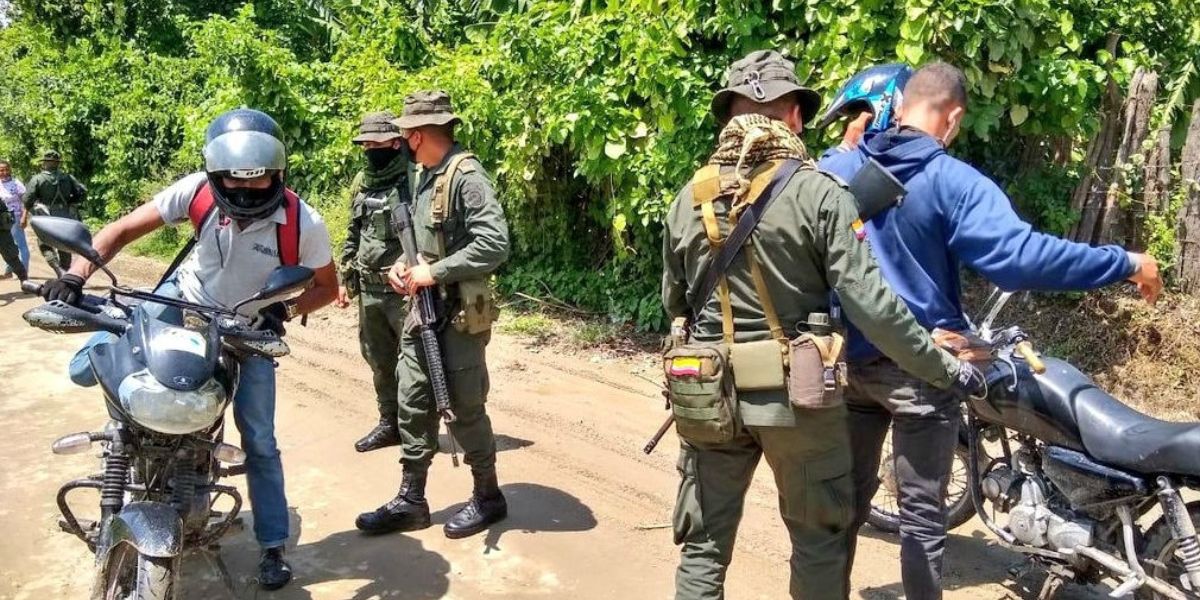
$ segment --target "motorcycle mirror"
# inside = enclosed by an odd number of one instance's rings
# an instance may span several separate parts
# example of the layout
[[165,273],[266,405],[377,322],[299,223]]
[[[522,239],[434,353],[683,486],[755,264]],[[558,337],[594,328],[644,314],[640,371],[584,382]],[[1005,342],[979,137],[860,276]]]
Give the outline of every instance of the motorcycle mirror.
[[29,220],[38,239],[57,250],[81,256],[105,272],[115,284],[117,280],[114,274],[105,266],[104,261],[97,250],[92,246],[92,238],[90,232],[81,222],[69,218],[46,216],[35,216]]
[[312,269],[300,266],[280,266],[272,271],[263,287],[253,295],[241,301],[234,307],[234,311],[249,303],[269,299],[276,299],[310,287],[315,274]]

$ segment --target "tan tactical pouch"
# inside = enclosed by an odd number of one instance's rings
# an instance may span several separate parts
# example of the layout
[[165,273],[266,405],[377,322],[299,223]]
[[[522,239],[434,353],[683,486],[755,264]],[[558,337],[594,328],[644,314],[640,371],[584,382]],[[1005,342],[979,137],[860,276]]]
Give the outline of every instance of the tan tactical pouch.
[[494,321],[499,318],[499,309],[495,301],[490,278],[461,281],[458,285],[460,300],[460,310],[451,322],[456,330],[472,335],[482,333],[490,330]]
[[845,366],[841,361],[843,342],[842,336],[836,333],[826,336],[821,336],[805,333],[790,341],[790,370],[788,382],[788,393],[790,402],[794,407],[802,409],[818,409],[836,407],[843,403],[843,390],[846,384],[845,375]]
[[678,435],[685,441],[710,444],[723,444],[733,439],[738,427],[736,397],[730,377],[727,348],[722,344],[707,344],[691,343],[665,351],[663,359],[663,365],[668,397],[675,420]]

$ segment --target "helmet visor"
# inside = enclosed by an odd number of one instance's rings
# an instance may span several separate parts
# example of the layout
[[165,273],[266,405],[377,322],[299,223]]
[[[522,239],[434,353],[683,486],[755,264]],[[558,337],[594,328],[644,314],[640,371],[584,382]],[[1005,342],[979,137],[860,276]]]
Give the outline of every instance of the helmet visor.
[[232,178],[247,179],[262,176],[268,171],[284,171],[287,165],[286,149],[280,140],[268,134],[255,131],[235,131],[221,134],[208,143],[204,149],[206,169],[209,173],[226,173]]

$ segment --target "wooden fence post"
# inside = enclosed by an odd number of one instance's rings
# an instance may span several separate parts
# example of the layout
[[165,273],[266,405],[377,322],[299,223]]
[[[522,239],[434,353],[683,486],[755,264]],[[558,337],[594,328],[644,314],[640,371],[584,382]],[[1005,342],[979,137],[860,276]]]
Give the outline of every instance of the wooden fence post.
[[1181,289],[1190,294],[1200,289],[1200,99],[1193,104],[1185,145],[1182,150],[1180,162],[1180,185],[1185,187],[1187,195],[1178,215],[1176,273]]

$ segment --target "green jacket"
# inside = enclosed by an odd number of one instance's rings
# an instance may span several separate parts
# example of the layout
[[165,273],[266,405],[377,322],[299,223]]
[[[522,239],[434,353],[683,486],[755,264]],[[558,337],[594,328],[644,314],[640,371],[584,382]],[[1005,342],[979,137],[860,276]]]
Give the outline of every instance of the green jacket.
[[397,165],[397,172],[394,176],[381,178],[368,188],[363,180],[371,180],[361,170],[353,180],[350,190],[351,202],[351,215],[339,262],[345,271],[368,271],[381,272],[390,268],[402,255],[403,251],[398,237],[391,226],[391,213],[397,202],[409,202],[411,198],[407,165]]
[[483,166],[476,159],[467,159],[460,165],[458,174],[452,180],[450,217],[442,224],[447,256],[439,257],[437,231],[432,222],[432,206],[436,180],[445,174],[449,163],[453,156],[465,151],[456,144],[439,165],[422,171],[415,193],[416,198],[412,212],[415,232],[418,248],[431,264],[433,277],[440,285],[451,285],[465,280],[481,278],[493,272],[507,259],[509,252],[508,228],[503,211]]
[[[878,348],[909,372],[941,388],[947,387],[958,367],[957,359],[937,348],[903,302],[886,285],[867,243],[857,238],[851,226],[858,219],[853,197],[829,176],[805,167],[796,173],[764,215],[751,239],[778,315],[790,338],[797,334],[794,325],[805,320],[810,312],[828,312],[831,290],[838,294],[843,312]],[[699,208],[693,208],[691,184],[677,194],[665,221],[662,299],[669,317],[688,316],[691,297],[701,285],[701,269],[712,259]],[[771,339],[744,253],[727,270],[737,342]],[[745,425],[793,426],[798,418],[784,392],[739,393],[739,404]],[[722,338],[719,300],[715,292],[693,326],[695,340],[715,343]],[[727,196],[713,202],[723,238],[729,234]]]
[[56,169],[52,171],[44,170],[32,177],[26,185],[27,190],[24,199],[24,204],[27,210],[31,210],[35,204],[41,204],[45,206],[53,213],[69,212],[77,216],[80,208],[86,199],[87,191],[85,187],[71,175]]

